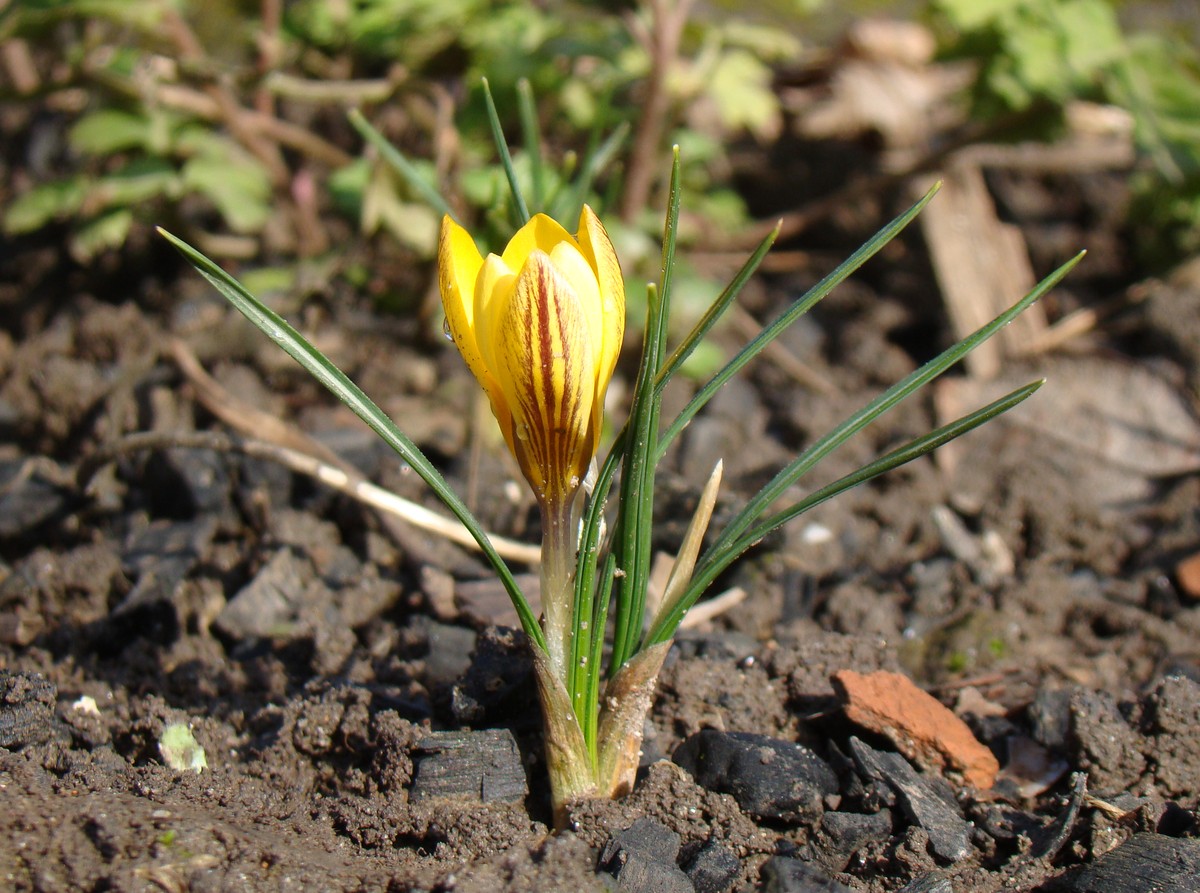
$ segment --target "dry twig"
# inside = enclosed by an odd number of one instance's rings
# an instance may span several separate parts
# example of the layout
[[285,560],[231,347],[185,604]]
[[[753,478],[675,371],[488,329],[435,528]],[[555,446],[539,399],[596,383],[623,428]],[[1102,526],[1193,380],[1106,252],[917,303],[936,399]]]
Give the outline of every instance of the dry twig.
[[648,0],[649,25],[632,14],[627,18],[630,30],[650,56],[651,66],[633,148],[630,157],[620,208],[620,218],[628,223],[647,206],[656,171],[661,167],[658,153],[669,109],[668,77],[677,58],[683,31],[695,0]]
[[[100,448],[81,463],[76,473],[76,484],[84,489],[99,468],[121,455],[146,450],[183,449],[202,449],[225,453],[235,453],[276,462],[294,472],[308,476],[362,503],[463,546],[478,548],[470,533],[455,520],[446,518],[368,481],[360,475],[324,462],[306,453],[265,441],[236,439],[220,432],[151,431],[133,434]],[[506,559],[535,564],[541,559],[538,547],[497,536],[488,535],[497,551]]]
[[[171,351],[176,363],[196,390],[197,398],[207,409],[231,427],[249,436],[262,438],[283,452],[271,456],[277,461],[302,465],[293,469],[313,476],[333,487],[382,511],[381,520],[398,542],[406,545],[410,538],[400,522],[401,518],[419,528],[433,531],[454,542],[474,548],[475,544],[469,533],[457,523],[436,515],[369,482],[360,471],[304,432],[280,419],[240,401],[209,376],[187,344],[178,338],[171,341]],[[502,557],[529,562],[536,561],[537,549],[524,544],[508,542],[503,551],[499,544],[505,540],[492,539]],[[295,456],[305,457],[303,462]]]

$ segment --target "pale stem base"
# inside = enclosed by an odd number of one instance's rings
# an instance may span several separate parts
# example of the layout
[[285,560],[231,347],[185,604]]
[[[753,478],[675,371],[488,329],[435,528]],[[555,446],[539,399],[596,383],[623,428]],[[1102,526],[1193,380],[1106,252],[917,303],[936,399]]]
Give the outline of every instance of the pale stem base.
[[555,824],[561,828],[565,824],[567,804],[575,800],[590,798],[617,798],[632,790],[639,763],[645,720],[653,700],[658,674],[671,643],[664,642],[639,652],[607,683],[600,703],[596,753],[590,753],[562,679],[554,674],[547,654],[532,644],[535,673],[542,710],[547,762]]

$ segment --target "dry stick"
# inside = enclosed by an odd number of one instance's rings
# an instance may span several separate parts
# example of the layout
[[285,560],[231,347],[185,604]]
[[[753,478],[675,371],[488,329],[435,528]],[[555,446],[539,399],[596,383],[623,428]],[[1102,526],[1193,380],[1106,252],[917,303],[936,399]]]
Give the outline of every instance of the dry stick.
[[41,87],[41,79],[28,44],[24,39],[11,38],[0,44],[0,58],[12,84],[18,95],[27,96],[36,92]]
[[254,436],[275,444],[308,454],[334,466],[345,462],[326,446],[278,417],[258,409],[235,397],[206,372],[188,344],[179,338],[171,338],[170,351],[173,359],[195,390],[198,401],[219,419],[231,427],[249,436]]
[[[239,133],[256,130],[264,137],[268,137],[281,145],[295,150],[332,167],[344,166],[354,160],[353,156],[304,128],[281,119],[237,106],[233,110],[239,127],[233,129]],[[226,108],[211,96],[183,85],[161,85],[154,90],[154,98],[164,106],[191,113],[203,119],[216,122],[223,120]]]
[[930,694],[951,692],[971,687],[980,688],[1004,683],[1008,677],[1021,673],[1024,669],[1020,667],[1010,667],[968,678],[930,686],[926,689]]
[[1125,293],[1106,300],[1094,306],[1080,308],[1064,316],[1046,329],[1038,336],[1024,345],[1018,352],[1018,356],[1031,356],[1055,350],[1072,340],[1093,330],[1105,319],[1127,308],[1143,301],[1148,297],[1148,292],[1140,284],[1129,289]]
[[292,75],[282,71],[273,71],[264,78],[264,87],[272,96],[310,104],[335,104],[356,106],[387,101],[395,92],[398,86],[407,76],[407,72],[400,66],[393,66],[387,77],[372,79],[343,79],[317,80]]
[[702,624],[726,613],[746,599],[748,595],[747,591],[739,587],[734,587],[718,595],[696,604],[688,610],[680,624],[681,629],[694,629]]
[[[288,166],[279,147],[248,122],[241,112],[245,111],[223,78],[214,78],[209,88],[209,93],[219,109],[219,117],[242,145],[246,147],[266,168],[273,184],[278,185],[285,183],[288,178]],[[208,61],[208,57],[202,45],[191,28],[181,15],[168,8],[163,17],[164,30],[173,41],[178,51],[180,61],[191,65],[204,67]]]
[[[265,441],[236,439],[220,432],[194,432],[141,432],[102,447],[83,461],[76,472],[76,482],[82,489],[104,464],[124,454],[146,450],[179,449],[202,449],[225,453],[238,453],[251,457],[275,462],[298,474],[304,474],[364,504],[400,518],[416,527],[435,533],[451,541],[478,550],[478,544],[462,525],[401,497],[362,478],[299,451]],[[498,536],[488,535],[498,553],[507,559],[535,565],[540,559],[540,548]]]
[[[381,520],[396,540],[403,543],[411,539],[399,519],[409,521],[414,526],[435,532],[455,542],[477,548],[469,533],[456,522],[450,521],[373,484],[356,468],[304,432],[276,417],[246,404],[232,395],[205,371],[188,345],[175,337],[170,344],[172,357],[196,391],[197,399],[219,419],[242,433],[263,438],[278,449],[303,457],[305,467],[293,469],[318,478],[336,489],[382,510]],[[540,552],[536,547],[489,536],[502,557],[536,564]],[[282,453],[274,458],[287,464]]]
[[257,111],[265,115],[274,117],[275,111],[274,95],[266,88],[265,80],[277,66],[281,53],[280,33],[283,13],[282,0],[260,0],[260,18],[261,24],[256,40],[258,52],[258,65],[260,81],[254,100]]
[[647,206],[656,171],[660,166],[657,156],[668,111],[669,99],[667,82],[670,70],[677,57],[682,34],[694,0],[650,0],[651,23],[648,31],[642,27],[633,14],[628,17],[629,28],[651,57],[651,69],[647,82],[647,91],[630,160],[620,207],[620,218],[629,223]]

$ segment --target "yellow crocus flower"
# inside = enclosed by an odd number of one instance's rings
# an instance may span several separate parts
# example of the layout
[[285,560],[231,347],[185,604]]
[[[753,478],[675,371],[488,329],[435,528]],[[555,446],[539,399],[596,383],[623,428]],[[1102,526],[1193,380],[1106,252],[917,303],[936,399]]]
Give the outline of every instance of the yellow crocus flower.
[[448,216],[443,219],[438,253],[439,285],[449,331],[470,369],[487,394],[509,448],[542,504],[561,506],[572,499],[597,447],[605,393],[612,375],[624,333],[625,297],[619,262],[606,231],[594,212],[584,205],[575,237],[549,216],[537,214],[514,235],[501,255],[482,257],[469,233]]

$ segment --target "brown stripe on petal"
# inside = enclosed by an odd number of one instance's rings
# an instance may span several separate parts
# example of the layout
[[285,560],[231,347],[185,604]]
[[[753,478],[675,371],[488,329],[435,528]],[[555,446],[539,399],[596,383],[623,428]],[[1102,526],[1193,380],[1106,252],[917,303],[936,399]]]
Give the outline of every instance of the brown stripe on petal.
[[545,252],[534,251],[519,276],[509,309],[501,324],[498,363],[505,368],[500,377],[513,410],[514,444],[523,472],[541,498],[562,498],[576,489],[571,480],[584,474],[595,436],[591,433],[595,374],[581,306],[571,284],[557,272]]

